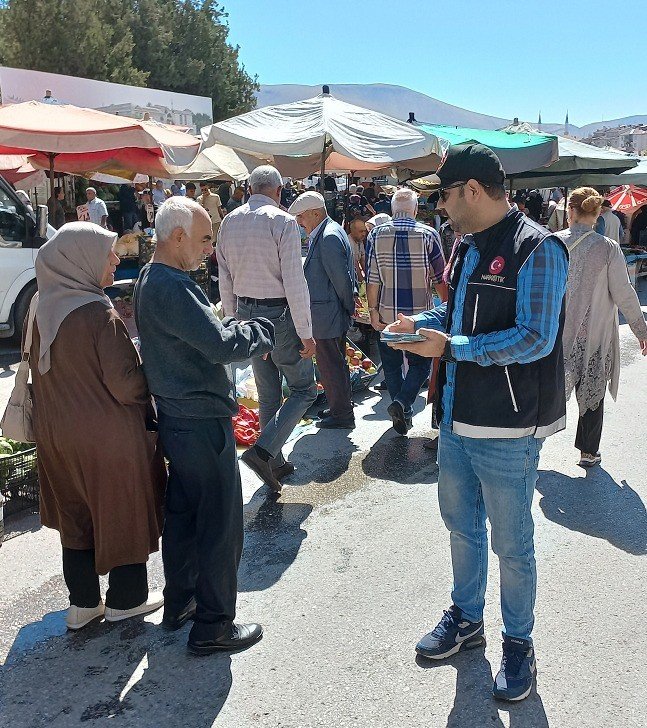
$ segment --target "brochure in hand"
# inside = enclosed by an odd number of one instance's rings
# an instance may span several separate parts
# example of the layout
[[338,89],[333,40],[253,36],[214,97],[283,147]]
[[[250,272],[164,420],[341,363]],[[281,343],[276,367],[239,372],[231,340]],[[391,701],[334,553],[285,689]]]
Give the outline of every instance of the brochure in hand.
[[380,339],[387,344],[394,343],[408,343],[425,341],[426,339],[423,335],[416,333],[401,333],[382,331]]

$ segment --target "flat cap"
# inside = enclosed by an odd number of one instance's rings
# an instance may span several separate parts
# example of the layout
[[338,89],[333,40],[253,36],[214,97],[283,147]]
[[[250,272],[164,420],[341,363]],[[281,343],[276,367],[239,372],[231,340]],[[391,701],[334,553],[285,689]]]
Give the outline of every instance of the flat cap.
[[288,210],[290,214],[295,216],[309,210],[325,208],[325,202],[324,198],[320,193],[313,191],[307,191],[299,196],[291,205]]

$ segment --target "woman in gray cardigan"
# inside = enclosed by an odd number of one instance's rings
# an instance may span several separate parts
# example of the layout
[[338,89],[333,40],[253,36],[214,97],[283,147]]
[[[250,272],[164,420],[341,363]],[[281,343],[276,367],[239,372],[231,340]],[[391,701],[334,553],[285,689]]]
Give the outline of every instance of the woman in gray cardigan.
[[570,253],[569,274],[566,298],[566,317],[563,337],[567,398],[575,388],[579,409],[579,419],[575,445],[581,452],[580,467],[592,467],[601,461],[599,449],[603,419],[603,403],[607,385],[614,400],[617,395],[620,365],[618,309],[622,312],[633,333],[639,341],[643,356],[647,355],[647,328],[636,293],[629,280],[624,254],[616,242],[595,232],[593,228],[600,213],[603,199],[595,189],[584,187],[573,191],[568,200],[569,228],[556,234],[564,241]]

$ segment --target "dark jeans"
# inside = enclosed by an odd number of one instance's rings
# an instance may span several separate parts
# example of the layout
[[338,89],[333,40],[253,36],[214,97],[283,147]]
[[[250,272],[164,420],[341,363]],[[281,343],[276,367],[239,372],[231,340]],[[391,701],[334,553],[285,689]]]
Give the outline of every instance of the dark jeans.
[[391,400],[397,400],[403,407],[406,414],[411,414],[412,406],[423,384],[430,374],[431,364],[431,359],[407,352],[408,369],[406,376],[403,376],[402,369],[404,358],[404,351],[393,349],[379,340],[378,344],[386,383]]
[[167,487],[165,523],[162,538],[162,551],[166,583],[164,594],[166,611],[172,614],[179,613],[194,596],[197,604],[196,621],[216,625],[234,620],[237,592],[237,573],[243,545],[243,524],[241,484],[231,418],[200,419],[172,417],[159,413],[159,432],[164,452],[169,461],[169,478]]
[[597,408],[593,410],[587,410],[584,415],[580,415],[576,434],[575,447],[582,452],[595,455],[599,449],[601,438],[603,422],[604,400],[602,400]]
[[[95,570],[95,549],[81,550],[71,549],[63,547],[63,574],[69,592],[70,604],[78,607],[91,608],[98,606],[101,597],[100,592],[99,578]],[[113,568],[109,573],[109,585],[105,602],[106,606],[116,609],[130,609],[144,603],[148,597],[147,571],[146,564],[132,564]]]
[[139,220],[139,215],[137,210],[127,212],[123,212],[122,215],[124,230],[124,232],[128,231],[132,231],[135,225]]
[[316,359],[321,379],[332,416],[337,418],[348,419],[353,418],[353,407],[351,397],[351,389],[350,374],[346,359],[346,338],[344,336],[334,339],[316,339]]
[[[246,303],[239,299],[237,309],[237,319],[244,320],[259,317],[269,318],[275,329],[275,346],[268,358],[254,357],[251,361],[259,398],[259,413],[261,433],[256,445],[271,455],[277,465],[283,462],[282,448],[305,413],[317,397],[317,392],[312,359],[302,359],[299,352],[303,345],[296,331],[289,308],[285,306],[266,306]],[[283,381],[284,377],[289,391],[288,397],[283,400]]]

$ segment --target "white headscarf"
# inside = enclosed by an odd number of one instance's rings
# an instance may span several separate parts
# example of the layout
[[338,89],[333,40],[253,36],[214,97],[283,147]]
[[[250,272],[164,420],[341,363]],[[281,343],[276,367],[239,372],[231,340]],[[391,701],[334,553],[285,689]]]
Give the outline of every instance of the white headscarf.
[[52,238],[41,247],[36,258],[35,266],[39,297],[36,313],[36,317],[40,338],[40,348],[38,366],[41,375],[50,370],[50,349],[64,319],[73,311],[89,303],[98,301],[111,309],[112,303],[101,287],[101,281],[110,250],[117,239],[117,235],[95,224],[87,222],[72,222],[62,226]]

